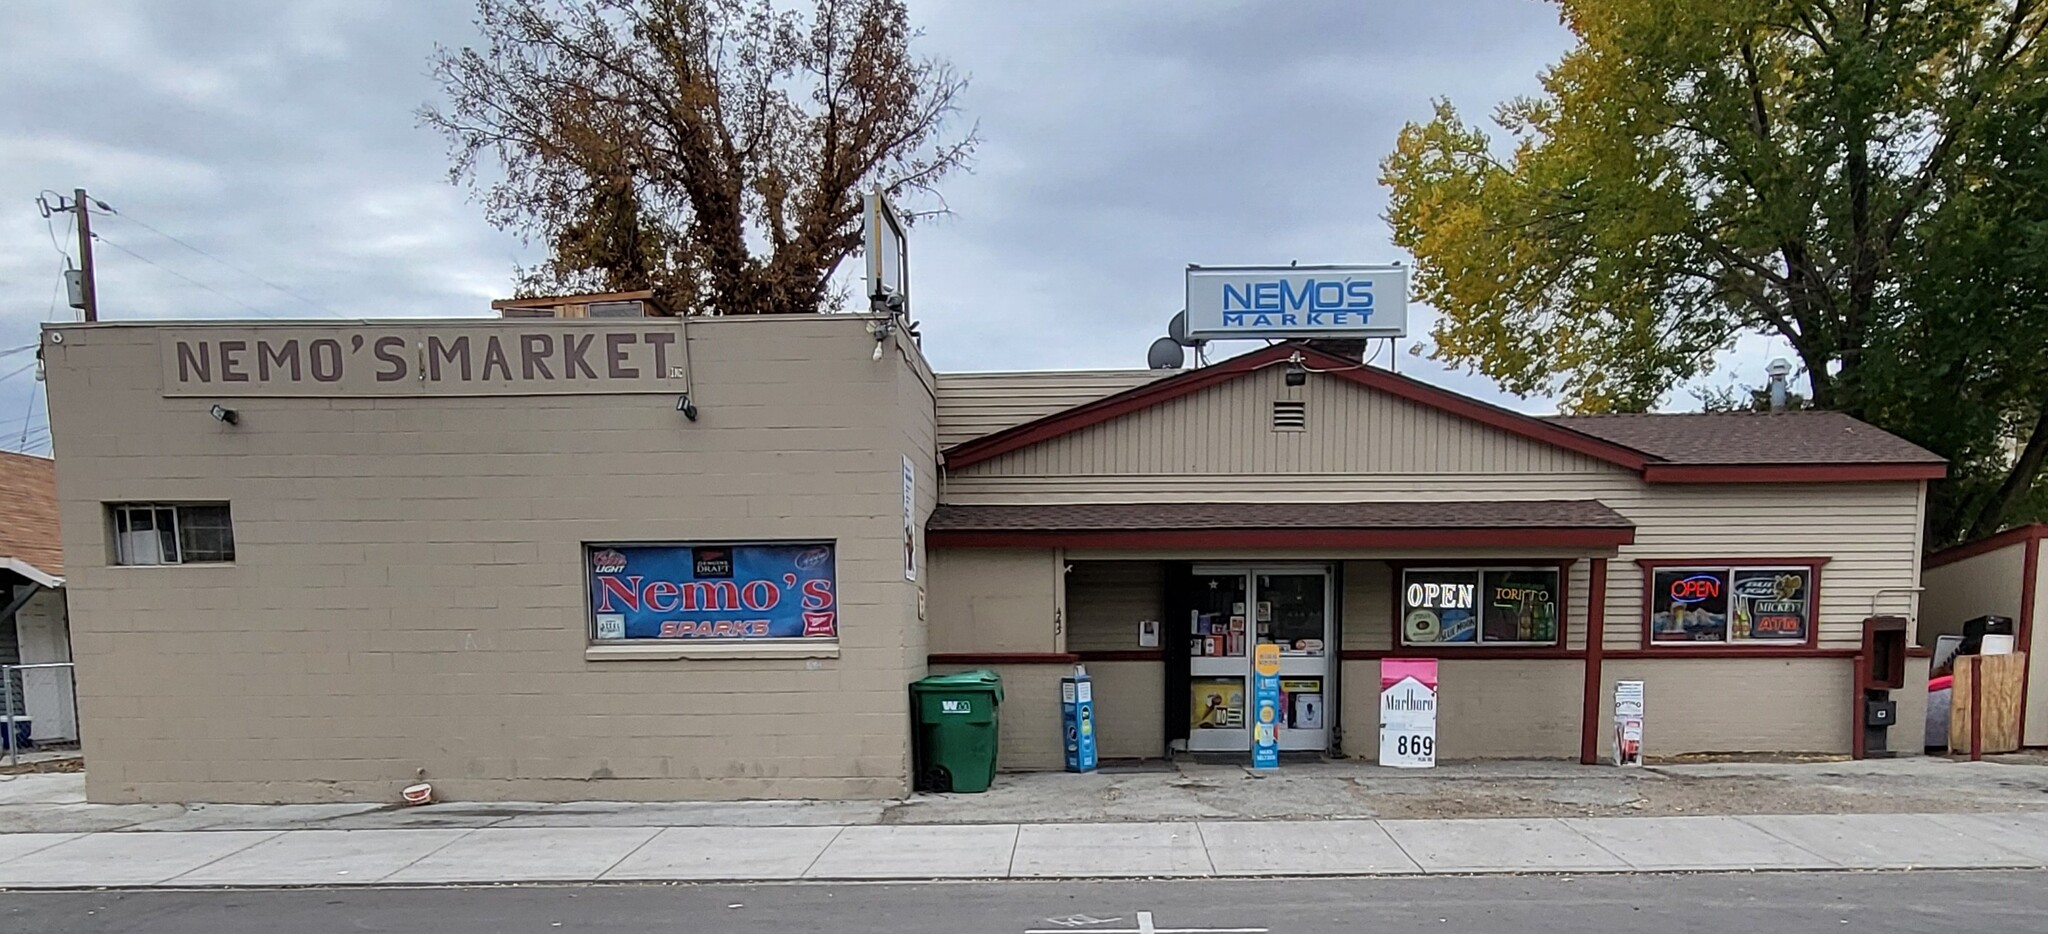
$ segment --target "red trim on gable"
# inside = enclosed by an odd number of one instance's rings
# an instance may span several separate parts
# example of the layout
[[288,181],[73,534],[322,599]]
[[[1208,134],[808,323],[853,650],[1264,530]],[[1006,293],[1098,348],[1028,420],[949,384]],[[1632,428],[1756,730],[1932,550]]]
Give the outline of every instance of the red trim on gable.
[[1706,465],[1649,464],[1642,469],[1645,483],[1687,483],[1710,484],[1856,482],[1899,481],[1940,479],[1946,476],[1946,466],[1941,464],[1848,464]]
[[1930,569],[2027,542],[2048,539],[2048,524],[2037,523],[2012,528],[1978,540],[1951,547],[1927,556],[1923,562],[1923,569]]
[[945,452],[945,465],[950,468],[964,467],[1170,401],[1271,366],[1282,364],[1298,351],[1305,363],[1322,373],[1536,441],[1563,448],[1640,472],[1650,460],[1639,451],[1386,371],[1348,361],[1304,345],[1283,343],[1117,394],[956,445]]
[[1282,548],[1612,548],[1634,543],[1633,528],[1355,529],[1276,529],[1075,530],[953,531],[926,531],[927,543],[932,546],[1004,548]]

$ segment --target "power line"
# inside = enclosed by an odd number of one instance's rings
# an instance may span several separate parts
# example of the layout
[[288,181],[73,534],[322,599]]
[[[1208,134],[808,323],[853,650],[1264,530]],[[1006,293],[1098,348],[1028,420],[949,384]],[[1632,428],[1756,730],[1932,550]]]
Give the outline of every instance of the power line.
[[318,310],[337,317],[342,317],[341,313],[291,289],[174,236],[102,202],[95,201],[97,205],[113,215],[143,228],[232,270],[236,271]]
[[30,362],[0,377],[0,382],[5,382],[36,366],[39,361],[31,360]]
[[[18,450],[27,448],[30,432],[30,424],[35,414],[35,403],[40,394],[40,382],[36,387],[32,387],[28,395],[28,402],[22,424],[22,429]],[[47,433],[47,420],[42,430]]]
[[278,316],[257,308],[190,277],[155,262],[99,234],[95,234],[94,239],[156,269],[236,304],[262,317],[273,318]]

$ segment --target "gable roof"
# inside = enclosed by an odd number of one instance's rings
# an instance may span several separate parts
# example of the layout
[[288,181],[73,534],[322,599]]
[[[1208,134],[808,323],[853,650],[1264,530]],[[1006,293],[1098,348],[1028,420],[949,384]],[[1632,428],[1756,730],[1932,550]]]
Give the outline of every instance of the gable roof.
[[54,461],[48,458],[0,451],[0,568],[11,570],[46,586],[58,586],[63,572],[62,551],[59,531]]
[[1634,448],[1669,463],[1695,465],[1770,464],[1943,464],[1944,459],[1928,450],[1838,411],[1803,410],[1772,413],[1703,413],[1548,416],[1546,420]]
[[1289,341],[1102,398],[949,447],[944,453],[947,467],[962,468],[1206,389],[1273,366],[1284,365],[1297,354],[1310,370],[1533,440],[1575,452],[1633,471],[1647,482],[1734,483],[1935,479],[1946,475],[1945,461],[1923,448],[1837,412],[1809,412],[1772,414],[1718,413],[1618,416],[1531,416],[1475,399],[1399,374],[1336,357],[1311,346]]

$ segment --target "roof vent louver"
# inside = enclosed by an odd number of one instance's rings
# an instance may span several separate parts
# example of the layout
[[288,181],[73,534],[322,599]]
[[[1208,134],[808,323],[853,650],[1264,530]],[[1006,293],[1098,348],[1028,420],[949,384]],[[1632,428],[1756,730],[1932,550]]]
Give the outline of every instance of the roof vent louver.
[[1298,400],[1278,400],[1273,403],[1272,418],[1272,428],[1276,431],[1305,431],[1306,423],[1305,402]]

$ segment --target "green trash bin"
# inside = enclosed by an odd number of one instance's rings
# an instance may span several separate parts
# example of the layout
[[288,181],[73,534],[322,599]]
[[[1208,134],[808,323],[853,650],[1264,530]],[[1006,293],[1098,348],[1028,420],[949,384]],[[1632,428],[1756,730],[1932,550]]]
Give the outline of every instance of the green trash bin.
[[954,674],[929,676],[910,685],[916,741],[916,788],[928,791],[985,792],[992,782],[997,763],[998,711],[1003,695],[1000,675],[984,669]]

